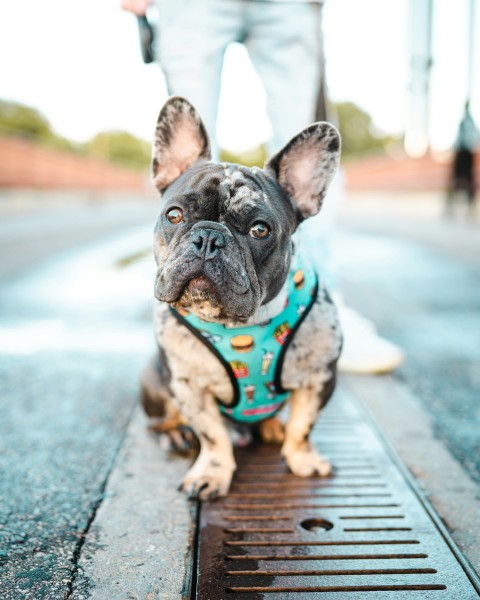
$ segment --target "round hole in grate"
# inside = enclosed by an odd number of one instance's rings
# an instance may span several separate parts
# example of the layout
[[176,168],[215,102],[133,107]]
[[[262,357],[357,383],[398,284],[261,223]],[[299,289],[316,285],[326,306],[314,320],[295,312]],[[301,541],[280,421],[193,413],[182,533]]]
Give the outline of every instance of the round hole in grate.
[[300,523],[301,527],[309,531],[316,531],[320,529],[327,531],[334,527],[333,523],[325,519],[319,518],[308,518],[310,519],[305,519]]

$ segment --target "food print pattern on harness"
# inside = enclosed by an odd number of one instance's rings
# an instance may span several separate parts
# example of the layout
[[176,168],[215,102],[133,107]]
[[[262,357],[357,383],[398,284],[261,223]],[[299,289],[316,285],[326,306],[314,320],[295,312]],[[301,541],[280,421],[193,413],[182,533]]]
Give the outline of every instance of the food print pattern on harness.
[[219,400],[220,411],[226,416],[238,422],[247,423],[254,423],[274,415],[289,398],[290,392],[281,386],[281,375],[285,353],[299,326],[313,305],[318,294],[318,280],[314,269],[298,256],[294,267],[288,275],[288,296],[283,310],[269,321],[255,325],[231,327],[218,323],[204,321],[190,312],[180,313],[171,307],[171,311],[181,324],[185,326],[212,351],[225,368],[234,388],[234,398],[231,404],[225,405]]

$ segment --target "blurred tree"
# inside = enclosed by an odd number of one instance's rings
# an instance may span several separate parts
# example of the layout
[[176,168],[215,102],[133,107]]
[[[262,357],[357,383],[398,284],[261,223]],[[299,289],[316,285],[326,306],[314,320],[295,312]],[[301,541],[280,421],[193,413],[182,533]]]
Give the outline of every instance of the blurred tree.
[[0,100],[0,132],[8,134],[36,138],[49,139],[54,135],[49,122],[39,111],[33,108],[13,102]]
[[[384,135],[376,129],[371,116],[352,102],[345,102],[336,104],[330,104],[330,112],[336,116],[342,138],[342,157],[348,160],[367,154],[379,152],[385,152],[386,147],[400,142],[400,138]],[[247,151],[239,152],[221,151],[221,160],[228,162],[237,163],[249,166],[257,166],[262,167],[267,157],[265,144]]]
[[[147,170],[150,162],[150,144],[125,131],[107,131],[97,134],[89,143],[79,144],[57,135],[44,115],[36,109],[14,102],[0,100],[0,135],[11,135],[25,137],[48,146],[81,154],[97,155],[117,164],[138,170]],[[383,152],[388,145],[399,140],[393,137],[380,134],[375,129],[370,115],[350,101],[333,105],[333,110],[338,116],[339,127],[343,142],[342,156],[348,160],[366,153]],[[262,145],[247,151],[236,154],[223,149],[221,156],[223,161],[263,167],[266,157],[266,146]]]
[[53,130],[48,120],[41,112],[34,108],[15,102],[0,100],[0,134],[10,136],[27,138],[32,140],[54,148],[82,153],[84,149],[81,145],[73,143],[67,139],[57,135]]
[[85,144],[75,143],[56,134],[52,128],[47,118],[37,109],[18,103],[0,99],[0,135],[23,137],[46,146],[61,150],[73,152],[77,154],[101,156],[111,162],[139,170],[148,169],[150,158],[150,144],[124,131],[108,131],[99,133],[89,142]]
[[383,135],[375,128],[371,116],[352,102],[344,102],[334,105],[334,110],[338,116],[339,129],[342,137],[342,156],[346,158],[353,158],[366,153],[371,153],[375,151],[383,152],[387,146],[400,140],[392,136]]
[[114,163],[129,167],[133,169],[142,170],[148,169],[150,162],[151,155],[150,144],[140,139],[125,131],[106,131],[98,134],[87,144],[89,153],[101,156]]
[[232,152],[222,149],[220,159],[225,162],[240,164],[250,167],[254,166],[263,167],[264,164],[267,158],[267,152],[265,144],[263,144],[252,149],[240,152]]

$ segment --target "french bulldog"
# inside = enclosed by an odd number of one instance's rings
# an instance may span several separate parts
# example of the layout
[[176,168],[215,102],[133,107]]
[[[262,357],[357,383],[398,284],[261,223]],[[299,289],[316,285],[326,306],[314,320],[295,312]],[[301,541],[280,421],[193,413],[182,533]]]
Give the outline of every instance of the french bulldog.
[[[265,164],[264,169],[211,161],[209,137],[197,111],[185,98],[171,97],[162,108],[157,122],[153,147],[152,178],[161,196],[161,208],[154,232],[154,254],[156,265],[154,318],[159,355],[141,377],[143,405],[149,416],[163,416],[163,425],[181,444],[182,423],[192,429],[200,445],[199,455],[179,486],[189,497],[210,500],[227,494],[236,465],[227,421],[244,421],[257,426],[263,440],[281,443],[281,453],[291,471],[298,476],[329,475],[333,467],[309,442],[309,433],[335,387],[337,362],[341,349],[341,336],[336,309],[321,281],[305,267],[297,268],[299,254],[293,236],[302,221],[318,213],[340,158],[340,137],[334,126],[324,122],[315,123],[303,130]],[[258,375],[268,379],[259,384],[247,383],[246,373],[257,368],[243,359],[253,352],[257,331],[260,336]],[[284,428],[274,415],[286,399],[289,404],[288,420]],[[264,391],[260,405],[253,404],[255,389]],[[304,293],[302,304],[294,303],[296,293]],[[276,363],[276,380],[268,374]],[[269,323],[276,325],[273,333],[268,331]],[[281,322],[287,309],[290,315],[285,322]]]

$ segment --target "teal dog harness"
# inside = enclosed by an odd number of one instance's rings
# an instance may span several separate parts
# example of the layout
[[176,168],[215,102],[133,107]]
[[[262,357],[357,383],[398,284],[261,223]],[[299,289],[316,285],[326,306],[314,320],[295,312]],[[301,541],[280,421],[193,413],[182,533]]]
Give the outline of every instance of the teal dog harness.
[[297,259],[295,267],[288,275],[288,295],[284,310],[267,322],[250,326],[230,327],[217,323],[204,321],[192,313],[183,316],[171,308],[173,315],[210,349],[221,362],[226,370],[232,383],[234,391],[233,403],[225,405],[218,399],[221,412],[236,421],[246,423],[254,423],[274,415],[289,398],[290,392],[281,386],[281,374],[286,351],[297,330],[311,308],[317,296],[318,288],[317,276],[313,269]]

